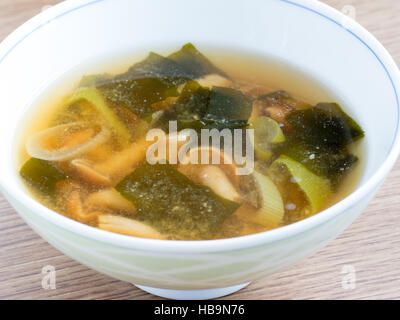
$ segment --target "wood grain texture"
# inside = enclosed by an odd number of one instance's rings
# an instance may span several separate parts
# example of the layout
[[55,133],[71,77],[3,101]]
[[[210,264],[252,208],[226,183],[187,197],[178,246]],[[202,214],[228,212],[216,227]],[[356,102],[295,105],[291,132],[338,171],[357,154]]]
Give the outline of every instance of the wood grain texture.
[[[376,197],[358,220],[337,239],[316,254],[304,261],[284,271],[258,281],[241,291],[224,299],[400,299],[400,226],[398,219],[400,208],[400,163],[399,161],[388,179]],[[0,194],[0,299],[158,299],[137,289],[131,285],[108,277],[91,270],[67,257],[46,243],[27,226]],[[352,5],[356,10],[356,19],[379,39],[393,56],[397,63],[400,63],[400,0],[324,0],[324,2],[340,10],[346,5]],[[25,20],[40,12],[45,5],[57,4],[58,0],[0,0],[0,41]],[[57,290],[44,290],[41,286],[41,270],[44,265],[53,265],[57,271]],[[357,280],[355,289],[347,290],[342,288],[342,267],[352,265],[356,271]]]

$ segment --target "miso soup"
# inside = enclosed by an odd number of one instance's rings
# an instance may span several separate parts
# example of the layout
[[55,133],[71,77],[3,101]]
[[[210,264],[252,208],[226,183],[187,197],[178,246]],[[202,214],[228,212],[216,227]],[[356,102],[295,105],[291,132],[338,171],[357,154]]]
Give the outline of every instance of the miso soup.
[[82,223],[108,231],[136,237],[172,240],[200,240],[228,238],[263,232],[296,222],[316,214],[344,198],[355,188],[362,161],[360,146],[364,133],[356,120],[349,116],[330,92],[309,77],[279,62],[242,53],[211,51],[206,56],[191,44],[187,44],[178,51],[164,55],[151,52],[146,58],[123,70],[115,63],[115,71],[104,73],[104,68],[99,64],[97,74],[86,74],[70,91],[71,81],[67,76],[46,92],[38,107],[27,118],[22,129],[19,147],[19,174],[34,198],[58,213]]

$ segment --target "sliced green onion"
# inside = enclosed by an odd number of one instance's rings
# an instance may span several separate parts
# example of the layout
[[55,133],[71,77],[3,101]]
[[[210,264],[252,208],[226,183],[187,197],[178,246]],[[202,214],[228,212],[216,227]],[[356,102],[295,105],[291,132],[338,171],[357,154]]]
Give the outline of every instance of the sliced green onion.
[[329,180],[318,176],[309,170],[302,164],[282,154],[278,159],[273,162],[269,170],[272,178],[280,168],[285,167],[288,172],[291,176],[291,181],[298,184],[300,188],[305,194],[314,214],[321,210],[325,204],[327,199],[331,192],[331,189]]
[[256,171],[253,174],[255,185],[261,199],[261,207],[255,214],[249,217],[251,221],[255,222],[267,227],[276,227],[280,223],[284,216],[284,206],[282,198],[280,193],[278,189],[271,179],[267,176]]
[[254,139],[253,143],[255,153],[259,159],[264,160],[268,160],[272,156],[273,152],[271,149],[271,145],[285,141],[285,137],[279,124],[273,119],[268,117],[263,116],[256,119],[252,122],[252,127],[254,130]]
[[130,139],[130,134],[123,123],[119,119],[109,107],[99,91],[95,88],[83,88],[76,91],[69,100],[68,103],[72,104],[80,100],[85,100],[92,104],[110,126],[115,129],[116,133],[125,139]]

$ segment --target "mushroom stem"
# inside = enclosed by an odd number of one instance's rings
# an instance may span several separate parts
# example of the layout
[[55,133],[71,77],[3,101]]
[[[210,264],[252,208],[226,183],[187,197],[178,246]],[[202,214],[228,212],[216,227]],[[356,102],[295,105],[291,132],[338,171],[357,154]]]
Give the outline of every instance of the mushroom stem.
[[242,198],[227,177],[223,170],[217,166],[209,165],[200,169],[199,173],[199,178],[202,184],[209,187],[217,194],[222,197],[235,202],[241,202]]
[[132,214],[136,213],[136,209],[134,205],[119,194],[115,189],[111,188],[112,189],[107,189],[92,193],[86,198],[84,203],[86,207],[96,210],[114,210],[128,212]]
[[145,158],[147,149],[153,142],[147,140],[144,138],[134,143],[129,147],[118,153],[106,160],[93,166],[94,170],[110,178],[114,182],[124,177],[135,169],[139,163],[141,163]]
[[158,239],[165,239],[165,236],[164,236],[153,228],[145,224],[135,220],[118,216],[106,214],[98,215],[98,228],[108,231],[122,234],[132,236],[145,238]]

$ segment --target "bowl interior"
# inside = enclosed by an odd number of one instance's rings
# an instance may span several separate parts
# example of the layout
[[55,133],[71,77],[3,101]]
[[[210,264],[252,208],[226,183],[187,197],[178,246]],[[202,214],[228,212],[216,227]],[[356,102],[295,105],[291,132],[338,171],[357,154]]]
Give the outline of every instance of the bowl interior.
[[9,38],[0,48],[0,134],[2,138],[0,142],[0,181],[7,190],[23,193],[15,167],[15,152],[14,137],[21,120],[37,96],[64,73],[95,57],[116,55],[121,52],[146,52],[167,47],[178,47],[187,42],[192,42],[200,47],[236,48],[261,55],[267,55],[288,63],[317,80],[332,91],[345,105],[346,110],[359,122],[366,132],[366,161],[361,183],[365,183],[382,165],[393,147],[398,125],[397,69],[386,52],[370,37],[361,37],[366,33],[358,26],[350,23],[350,31],[344,27],[342,16],[320,4],[310,5],[310,1],[262,0],[224,2],[208,0],[201,1],[163,0],[140,1],[124,0],[96,0],[92,1],[68,1],[47,11],[27,23]]

